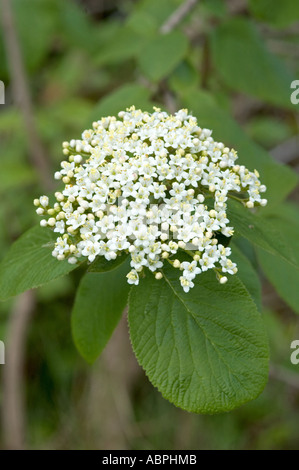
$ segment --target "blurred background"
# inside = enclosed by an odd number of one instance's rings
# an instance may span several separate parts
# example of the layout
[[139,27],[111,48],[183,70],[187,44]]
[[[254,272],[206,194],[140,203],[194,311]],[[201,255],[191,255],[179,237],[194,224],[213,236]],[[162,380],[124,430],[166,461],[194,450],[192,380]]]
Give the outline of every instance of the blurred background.
[[[56,188],[53,175],[63,158],[61,147],[63,141],[78,138],[93,120],[112,114],[132,105],[148,110],[157,105],[171,112],[186,106],[198,116],[199,125],[214,128],[214,137],[253,157],[253,171],[267,151],[274,160],[287,165],[297,172],[299,166],[298,105],[290,101],[292,80],[299,79],[299,3],[295,0],[274,1],[266,0],[162,0],[1,0],[0,79],[5,83],[5,105],[0,105],[0,257],[4,255],[11,243],[26,230],[39,222],[32,204],[33,199]],[[258,399],[228,414],[213,416],[196,416],[178,409],[166,401],[148,381],[132,354],[125,317],[120,323],[104,353],[93,366],[87,365],[75,350],[71,337],[70,316],[75,291],[82,274],[79,269],[65,277],[0,305],[0,339],[5,342],[7,363],[0,366],[1,448],[64,449],[299,449],[299,367],[290,363],[290,343],[299,337],[299,323],[295,311],[281,299],[262,273],[264,316],[270,338],[271,366],[269,384]],[[288,199],[297,205],[299,193],[293,188]]]

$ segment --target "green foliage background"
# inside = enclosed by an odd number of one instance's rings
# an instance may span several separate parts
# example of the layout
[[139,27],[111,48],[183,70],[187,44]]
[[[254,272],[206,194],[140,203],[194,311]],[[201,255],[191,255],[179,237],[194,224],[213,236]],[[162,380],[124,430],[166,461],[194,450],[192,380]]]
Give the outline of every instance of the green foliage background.
[[[263,394],[256,400],[228,414],[216,416],[196,416],[178,409],[163,399],[148,381],[132,354],[125,322],[121,322],[103,355],[93,366],[87,365],[79,356],[72,342],[70,315],[81,274],[79,269],[36,290],[34,314],[29,325],[25,348],[24,389],[26,420],[26,446],[30,448],[223,449],[299,449],[298,411],[299,391],[299,367],[290,363],[290,342],[299,338],[298,314],[299,310],[298,271],[286,262],[263,250],[276,237],[273,226],[287,236],[292,254],[298,260],[299,218],[296,168],[299,152],[286,162],[286,152],[275,154],[289,165],[283,166],[271,157],[271,150],[294,139],[298,132],[298,107],[290,102],[290,83],[298,77],[299,38],[298,33],[299,6],[297,1],[272,2],[268,0],[233,1],[202,0],[173,31],[163,35],[160,29],[182,0],[149,0],[106,2],[59,0],[13,0],[12,4],[24,62],[32,96],[38,132],[53,172],[62,158],[61,142],[77,137],[94,120],[132,105],[150,110],[155,103],[171,112],[186,106],[198,117],[200,125],[212,128],[214,137],[237,149],[241,161],[251,169],[257,168],[268,189],[269,206],[265,209],[269,225],[268,238],[259,237],[259,249],[253,250],[241,236],[235,241],[256,268],[263,283],[263,314],[270,338],[271,362],[270,380]],[[38,170],[32,165],[24,123],[12,95],[11,77],[3,40],[0,36],[0,78],[6,85],[6,105],[0,108],[1,157],[0,162],[0,250],[3,257],[13,240],[39,221],[32,206],[33,198],[45,193]],[[15,304],[13,299],[0,304],[0,339],[6,340]],[[81,281],[80,289],[88,289],[100,274],[91,272]],[[286,259],[289,255],[277,240],[276,248]],[[34,283],[38,286],[44,273],[42,268]],[[72,268],[60,266],[58,276]],[[1,383],[0,399],[3,412],[3,387]],[[1,445],[6,446],[3,426]],[[96,306],[90,296],[90,312]],[[260,292],[255,292],[254,299],[259,303]],[[92,333],[96,333],[97,323],[95,318]],[[16,250],[15,257],[25,256]],[[42,260],[43,252],[34,255]],[[76,300],[75,312],[81,309]],[[91,350],[90,354],[96,357],[97,351]],[[14,287],[8,283],[12,296]]]

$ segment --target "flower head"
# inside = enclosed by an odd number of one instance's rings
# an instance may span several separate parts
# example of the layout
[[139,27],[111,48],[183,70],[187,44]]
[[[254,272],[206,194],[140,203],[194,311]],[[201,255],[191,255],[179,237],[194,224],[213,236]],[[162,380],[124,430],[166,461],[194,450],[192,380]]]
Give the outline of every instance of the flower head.
[[[118,117],[110,116],[94,122],[92,128],[83,132],[82,139],[63,143],[63,152],[69,159],[61,163],[61,169],[55,173],[55,178],[64,184],[62,191],[55,193],[56,201],[53,207],[49,207],[49,200],[46,195],[34,200],[37,213],[43,217],[41,225],[51,227],[58,236],[52,255],[59,260],[67,259],[72,265],[84,256],[91,262],[100,255],[111,261],[124,252],[130,255],[131,271],[126,275],[130,284],[138,284],[141,272],[147,268],[155,274],[156,279],[161,279],[164,263],[169,263],[182,271],[180,281],[185,293],[194,286],[193,279],[203,271],[214,268],[221,283],[228,278],[218,273],[233,274],[237,271],[236,264],[229,259],[230,249],[218,243],[218,235],[229,237],[234,233],[226,213],[228,196],[240,193],[243,204],[249,208],[258,205],[264,206],[267,201],[260,196],[267,188],[260,183],[258,173],[236,164],[237,152],[212,139],[210,129],[200,129],[196,119],[185,110],[181,110],[171,116],[155,107],[153,113],[143,112],[132,107],[119,113]],[[192,260],[180,262],[177,258],[178,251],[187,254]]]

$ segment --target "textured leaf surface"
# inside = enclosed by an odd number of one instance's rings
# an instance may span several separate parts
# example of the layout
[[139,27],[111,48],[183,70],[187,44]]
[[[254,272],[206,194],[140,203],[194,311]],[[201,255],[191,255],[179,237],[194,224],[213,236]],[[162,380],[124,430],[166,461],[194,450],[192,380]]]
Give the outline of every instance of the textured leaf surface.
[[198,413],[216,413],[230,410],[256,397],[262,390],[267,379],[268,369],[268,348],[262,320],[253,301],[239,279],[234,275],[225,286],[220,285],[213,274],[209,272],[199,276],[196,286],[185,295],[177,279],[177,273],[171,266],[164,271],[165,277],[158,283],[151,274],[141,281],[140,286],[132,289],[129,300],[129,320],[131,341],[138,360],[146,372],[150,380],[169,401],[186,410]]
[[3,300],[21,293],[29,289],[37,287],[68,273],[77,267],[77,265],[72,265],[65,261],[59,261],[51,255],[57,234],[49,229],[38,226],[29,230],[23,235],[13,244],[0,264],[0,299]]
[[75,343],[80,353],[88,362],[92,363],[101,353],[120,319],[126,305],[130,286],[127,282],[126,274],[129,270],[128,263],[124,263],[114,270],[104,273],[89,273],[85,274],[81,281],[77,292],[72,314],[72,330]]

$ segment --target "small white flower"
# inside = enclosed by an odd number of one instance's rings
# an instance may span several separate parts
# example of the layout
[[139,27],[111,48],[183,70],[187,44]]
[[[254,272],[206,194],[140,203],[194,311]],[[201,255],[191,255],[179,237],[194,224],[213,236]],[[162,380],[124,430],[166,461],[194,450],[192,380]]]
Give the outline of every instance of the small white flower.
[[197,265],[197,262],[195,261],[190,262],[192,263],[186,262],[182,262],[181,265],[181,269],[183,269],[183,277],[187,278],[185,279],[193,280],[196,276],[198,274],[202,271],[201,270]]
[[135,270],[131,270],[126,276],[128,280],[128,283],[131,284],[138,285],[139,283],[139,276],[137,271]]
[[182,286],[185,293],[189,292],[190,288],[194,287],[194,283],[189,279],[183,276],[180,276],[180,280],[181,286]]

